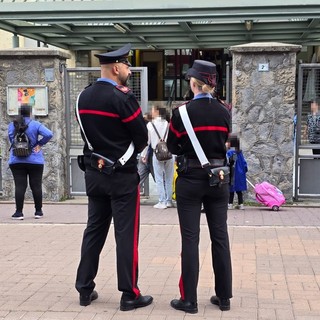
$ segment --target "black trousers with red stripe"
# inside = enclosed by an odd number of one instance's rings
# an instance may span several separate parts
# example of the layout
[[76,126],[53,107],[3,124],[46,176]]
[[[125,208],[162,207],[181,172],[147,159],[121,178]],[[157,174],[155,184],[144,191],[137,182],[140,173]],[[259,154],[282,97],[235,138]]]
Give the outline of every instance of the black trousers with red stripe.
[[178,176],[176,183],[176,196],[178,213],[182,240],[181,265],[181,275],[179,284],[181,299],[190,302],[197,302],[197,289],[199,274],[199,248],[201,207],[203,202],[209,230],[211,242],[212,263],[214,274],[215,292],[218,297],[223,298],[232,298],[232,274],[231,261],[227,223],[227,211],[229,195],[229,185],[225,184],[220,187],[210,187],[207,173],[202,169],[188,169],[187,173]]
[[99,261],[99,257],[107,237],[112,218],[114,223],[116,247],[118,286],[118,290],[123,292],[123,297],[136,298],[140,293],[137,283],[138,281],[138,248],[140,208],[140,204],[139,177],[137,173],[126,173],[116,172],[110,176],[91,168],[86,170],[85,176],[86,186],[86,190],[88,197],[88,217],[87,226],[84,232],[81,250],[81,259],[78,267],[76,281],[76,288],[80,294],[86,295],[91,293],[95,287],[94,280],[98,271]]

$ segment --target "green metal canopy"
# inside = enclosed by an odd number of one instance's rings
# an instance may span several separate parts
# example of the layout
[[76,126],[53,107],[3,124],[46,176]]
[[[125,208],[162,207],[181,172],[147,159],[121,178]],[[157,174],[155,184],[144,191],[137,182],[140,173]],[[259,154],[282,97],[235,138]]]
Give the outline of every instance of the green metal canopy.
[[70,50],[110,50],[131,42],[134,49],[184,49],[227,48],[231,46],[251,42],[280,42],[310,46],[320,45],[320,0],[305,1],[269,0],[265,4],[259,1],[241,1],[237,0],[229,1],[151,0],[146,1],[128,0],[82,0],[0,0],[0,29],[58,47]]

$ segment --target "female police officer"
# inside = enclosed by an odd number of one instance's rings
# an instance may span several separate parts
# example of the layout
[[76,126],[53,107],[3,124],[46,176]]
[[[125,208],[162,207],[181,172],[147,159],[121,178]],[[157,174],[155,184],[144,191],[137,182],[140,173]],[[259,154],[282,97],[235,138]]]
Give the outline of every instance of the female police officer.
[[[231,262],[227,224],[227,211],[229,192],[229,184],[218,186],[209,186],[209,180],[208,173],[202,168],[182,121],[178,108],[173,111],[167,143],[170,151],[178,156],[178,176],[176,184],[176,198],[182,241],[182,270],[179,285],[181,298],[172,300],[171,307],[190,313],[198,313],[197,298],[197,288],[199,272],[199,252],[198,248],[199,242],[201,206],[203,202],[212,244],[212,262],[215,275],[215,296],[211,297],[211,303],[219,306],[222,311],[230,309],[230,299],[232,295],[232,277]],[[218,167],[226,164],[226,151],[225,146],[230,129],[230,114],[226,107],[211,95],[216,84],[216,67],[213,63],[201,60],[195,60],[192,67],[187,72],[194,98],[185,105],[193,128],[206,156],[212,167]]]

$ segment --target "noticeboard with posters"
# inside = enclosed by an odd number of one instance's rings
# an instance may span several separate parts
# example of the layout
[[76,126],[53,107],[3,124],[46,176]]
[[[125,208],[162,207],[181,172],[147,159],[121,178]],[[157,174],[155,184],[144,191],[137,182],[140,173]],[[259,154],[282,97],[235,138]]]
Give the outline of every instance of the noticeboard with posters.
[[32,106],[32,114],[35,116],[48,116],[48,91],[46,86],[38,85],[25,86],[23,85],[9,85],[7,88],[7,114],[10,116],[19,115],[19,107],[23,104],[28,104]]

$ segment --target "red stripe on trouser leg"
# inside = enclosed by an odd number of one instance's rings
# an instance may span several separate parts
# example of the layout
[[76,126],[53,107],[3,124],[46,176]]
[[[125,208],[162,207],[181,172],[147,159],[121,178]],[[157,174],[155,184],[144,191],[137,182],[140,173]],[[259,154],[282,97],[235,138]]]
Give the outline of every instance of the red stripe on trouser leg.
[[184,289],[183,279],[182,274],[179,281],[179,283],[180,295],[182,300],[185,300],[185,296]]
[[137,298],[140,294],[140,290],[137,287],[137,283],[138,263],[138,251],[139,231],[139,226],[140,206],[140,194],[139,185],[137,188],[137,194],[136,207],[134,223],[134,229],[133,250],[133,263],[132,278],[133,284],[132,282],[133,291]]

